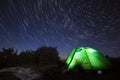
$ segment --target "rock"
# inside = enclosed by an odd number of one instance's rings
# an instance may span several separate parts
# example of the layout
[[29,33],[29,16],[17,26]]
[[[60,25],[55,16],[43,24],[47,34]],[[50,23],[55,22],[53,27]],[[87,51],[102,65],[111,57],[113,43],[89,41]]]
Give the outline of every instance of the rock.
[[42,79],[42,73],[38,73],[29,68],[15,67],[10,67],[12,68],[1,69],[0,72],[12,72],[16,77],[21,79],[22,80],[32,80],[38,78],[38,77]]
[[21,79],[17,77],[11,72],[0,72],[0,80],[21,80]]

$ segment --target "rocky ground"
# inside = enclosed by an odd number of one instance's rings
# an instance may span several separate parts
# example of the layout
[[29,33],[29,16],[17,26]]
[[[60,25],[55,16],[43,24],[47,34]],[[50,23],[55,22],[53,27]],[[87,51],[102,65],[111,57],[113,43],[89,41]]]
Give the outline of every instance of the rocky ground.
[[41,78],[40,80],[42,80],[42,75],[42,73],[33,71],[33,70],[29,68],[15,67],[10,67],[12,68],[8,68],[2,69],[0,71],[0,80],[33,80],[39,77],[40,78]]
[[31,69],[31,68],[15,67],[10,67],[12,68],[8,68],[2,69],[0,71],[0,80],[74,80],[72,79],[77,80],[120,80],[120,70],[118,69],[112,69],[114,68],[107,70],[105,70],[101,72],[99,72],[100,74],[97,73],[97,71],[86,71],[82,70],[66,71],[61,70],[63,69],[57,68],[52,68],[44,72],[41,72],[43,73],[37,71],[37,72]]
[[97,71],[87,71],[80,69],[80,67],[77,67],[79,68],[73,70],[74,71],[67,71],[64,65],[63,63],[63,65],[55,66],[51,66],[45,67],[44,65],[44,68],[39,68],[42,69],[42,70],[37,69],[37,70],[33,68],[34,69],[28,68],[19,67],[15,67],[0,69],[0,80],[120,80],[120,59],[112,59],[111,62],[112,64],[110,68],[106,70],[99,71],[99,75]]

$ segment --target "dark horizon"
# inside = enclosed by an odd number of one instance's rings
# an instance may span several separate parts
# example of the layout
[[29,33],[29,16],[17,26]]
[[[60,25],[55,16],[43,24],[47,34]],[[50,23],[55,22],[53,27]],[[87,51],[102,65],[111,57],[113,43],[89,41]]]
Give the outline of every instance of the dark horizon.
[[101,52],[102,54],[111,56],[115,57],[120,56],[120,36],[119,38],[120,32],[120,0],[99,0],[101,1],[95,0],[64,0],[66,1],[60,0],[1,0],[0,3],[0,50],[3,48],[13,48],[19,52],[27,50],[34,50],[41,46],[48,46],[57,47],[57,49],[60,54],[60,56],[67,56],[71,51],[74,47],[87,46],[94,48]]

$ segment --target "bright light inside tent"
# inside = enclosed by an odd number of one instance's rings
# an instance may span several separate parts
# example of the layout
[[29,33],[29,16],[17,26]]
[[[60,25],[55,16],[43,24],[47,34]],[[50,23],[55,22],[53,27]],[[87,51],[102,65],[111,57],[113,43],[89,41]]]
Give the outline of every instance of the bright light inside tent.
[[75,52],[74,58],[78,59],[82,58],[82,53],[80,52]]
[[87,48],[86,50],[90,53],[98,52],[98,51],[92,48]]

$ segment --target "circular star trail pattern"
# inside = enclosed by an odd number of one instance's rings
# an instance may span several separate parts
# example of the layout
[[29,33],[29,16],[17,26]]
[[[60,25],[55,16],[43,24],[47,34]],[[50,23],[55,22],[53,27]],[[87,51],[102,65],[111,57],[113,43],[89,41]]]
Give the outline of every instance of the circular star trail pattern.
[[57,47],[58,51],[59,51],[60,55],[64,57],[69,54],[69,53],[74,47],[83,46],[87,46],[92,47],[99,50],[102,53],[106,55],[115,56],[119,56],[120,54],[120,5],[120,1],[118,0],[0,0],[0,49],[4,48],[8,48],[11,47],[17,49],[19,52],[25,50],[30,50],[30,49],[34,50],[41,46],[50,46]]

